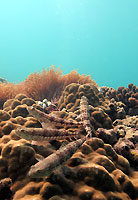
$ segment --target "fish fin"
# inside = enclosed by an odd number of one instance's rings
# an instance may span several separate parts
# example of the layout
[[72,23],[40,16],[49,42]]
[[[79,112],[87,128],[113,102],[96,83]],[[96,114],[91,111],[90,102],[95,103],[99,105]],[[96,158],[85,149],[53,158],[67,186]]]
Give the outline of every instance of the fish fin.
[[41,123],[41,124],[43,128],[47,128],[47,127],[46,123],[42,122]]
[[42,128],[48,129],[49,126],[51,128],[49,129],[54,129],[55,127],[54,122],[53,124],[48,121],[47,120],[47,124],[46,122],[41,122]]
[[68,141],[64,141],[60,147],[59,150],[60,150],[64,147],[69,143]]
[[82,114],[79,114],[75,119],[77,120],[78,119],[82,120]]
[[35,158],[37,161],[41,161],[45,158],[43,156],[39,154],[35,154]]

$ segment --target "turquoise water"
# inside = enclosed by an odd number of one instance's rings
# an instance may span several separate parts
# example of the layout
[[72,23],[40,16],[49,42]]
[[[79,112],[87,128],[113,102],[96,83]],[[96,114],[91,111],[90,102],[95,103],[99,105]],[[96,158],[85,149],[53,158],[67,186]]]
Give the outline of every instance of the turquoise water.
[[59,65],[65,74],[74,69],[77,69],[80,74],[88,74],[101,86],[105,85],[116,88],[119,86],[126,86],[131,82],[138,85],[138,9],[138,0],[55,0],[5,0],[0,2],[0,76],[11,82],[17,82],[22,81],[32,72],[38,72],[42,70],[42,66],[46,68],[52,64],[58,67]]

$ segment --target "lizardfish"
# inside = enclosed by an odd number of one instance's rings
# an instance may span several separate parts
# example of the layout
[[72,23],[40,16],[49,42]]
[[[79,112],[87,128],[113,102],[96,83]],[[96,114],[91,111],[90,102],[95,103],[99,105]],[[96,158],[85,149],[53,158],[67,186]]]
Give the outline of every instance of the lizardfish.
[[62,139],[70,137],[78,136],[79,134],[79,132],[75,132],[61,131],[57,129],[53,129],[39,128],[32,128],[20,127],[15,130],[16,135],[17,135],[22,138],[30,141],[48,141],[58,139]]
[[81,139],[79,139],[75,141],[71,142],[65,146],[58,150],[54,153],[50,155],[42,160],[39,161],[39,162],[32,166],[31,167],[28,173],[29,176],[35,178],[42,178],[46,176],[48,176],[57,168],[67,161],[77,150],[86,140],[88,136],[85,137]]
[[90,120],[90,116],[88,112],[88,102],[87,97],[83,96],[82,95],[80,102],[80,112],[81,120],[83,124],[83,126],[85,129],[87,133],[91,138],[92,136],[92,132],[94,132],[94,130],[92,126],[91,125]]
[[40,121],[40,123],[44,123],[42,125],[46,123],[47,124],[49,122],[55,123],[57,124],[71,126],[71,127],[74,126],[82,126],[82,122],[79,122],[68,120],[61,118],[60,118],[56,116],[47,114],[37,109],[32,106],[30,107],[27,108],[27,109],[29,113],[30,114]]

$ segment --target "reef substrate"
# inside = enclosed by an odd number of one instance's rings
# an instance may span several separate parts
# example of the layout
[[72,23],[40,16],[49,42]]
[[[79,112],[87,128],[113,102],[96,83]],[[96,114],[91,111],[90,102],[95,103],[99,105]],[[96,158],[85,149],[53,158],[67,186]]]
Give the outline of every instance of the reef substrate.
[[[121,87],[116,90],[105,87],[99,89],[96,85],[88,84],[70,83],[65,88],[57,103],[50,107],[44,108],[40,105],[34,99],[30,98],[23,94],[16,95],[15,98],[7,100],[0,111],[0,199],[3,200],[35,200],[107,200],[134,200],[138,199],[138,115],[138,87],[131,84],[126,88]],[[32,178],[28,176],[28,172],[31,166],[38,162],[37,157],[42,155],[44,158],[57,151],[64,142],[70,142],[76,140],[75,136],[67,138],[69,139],[31,142],[20,138],[15,134],[15,130],[19,127],[30,128],[42,128],[42,125],[38,119],[28,113],[28,107],[33,106],[42,112],[54,117],[58,117],[64,120],[71,120],[78,123],[82,120],[78,117],[80,113],[79,105],[82,96],[86,96],[89,104],[88,109],[91,125],[95,130],[93,137],[88,139],[68,161],[57,169],[52,172],[49,176],[42,178]],[[54,128],[60,131],[79,132],[79,138],[85,137],[86,133],[84,127],[70,127],[66,125],[61,125],[50,123],[46,123],[47,128]]]

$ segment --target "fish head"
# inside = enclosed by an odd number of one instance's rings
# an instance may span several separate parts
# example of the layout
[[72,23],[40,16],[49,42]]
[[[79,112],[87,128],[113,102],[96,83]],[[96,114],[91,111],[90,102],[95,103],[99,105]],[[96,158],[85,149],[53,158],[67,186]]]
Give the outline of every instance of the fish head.
[[[49,168],[45,167],[45,169],[37,167],[34,165],[32,167],[31,165],[30,171],[29,169],[28,176],[29,176],[33,178],[42,178],[50,175],[52,172]],[[39,164],[41,162],[40,160]]]
[[39,121],[41,118],[40,110],[37,109],[33,106],[28,106],[27,109],[30,115],[32,115],[32,116],[37,118]]
[[24,138],[25,132],[26,132],[24,128],[22,127],[18,127],[15,131],[16,135],[20,137],[20,138]]
[[29,135],[29,131],[31,131],[31,129],[30,127],[28,132],[28,129],[23,127],[20,127],[15,130],[15,134],[19,137],[27,140],[32,140],[31,136]]
[[35,108],[32,106],[28,106],[27,109],[29,113],[29,114],[33,114],[35,112]]
[[41,170],[35,168],[35,166],[31,166],[30,171],[29,169],[28,176],[29,176],[33,178],[41,178]]

